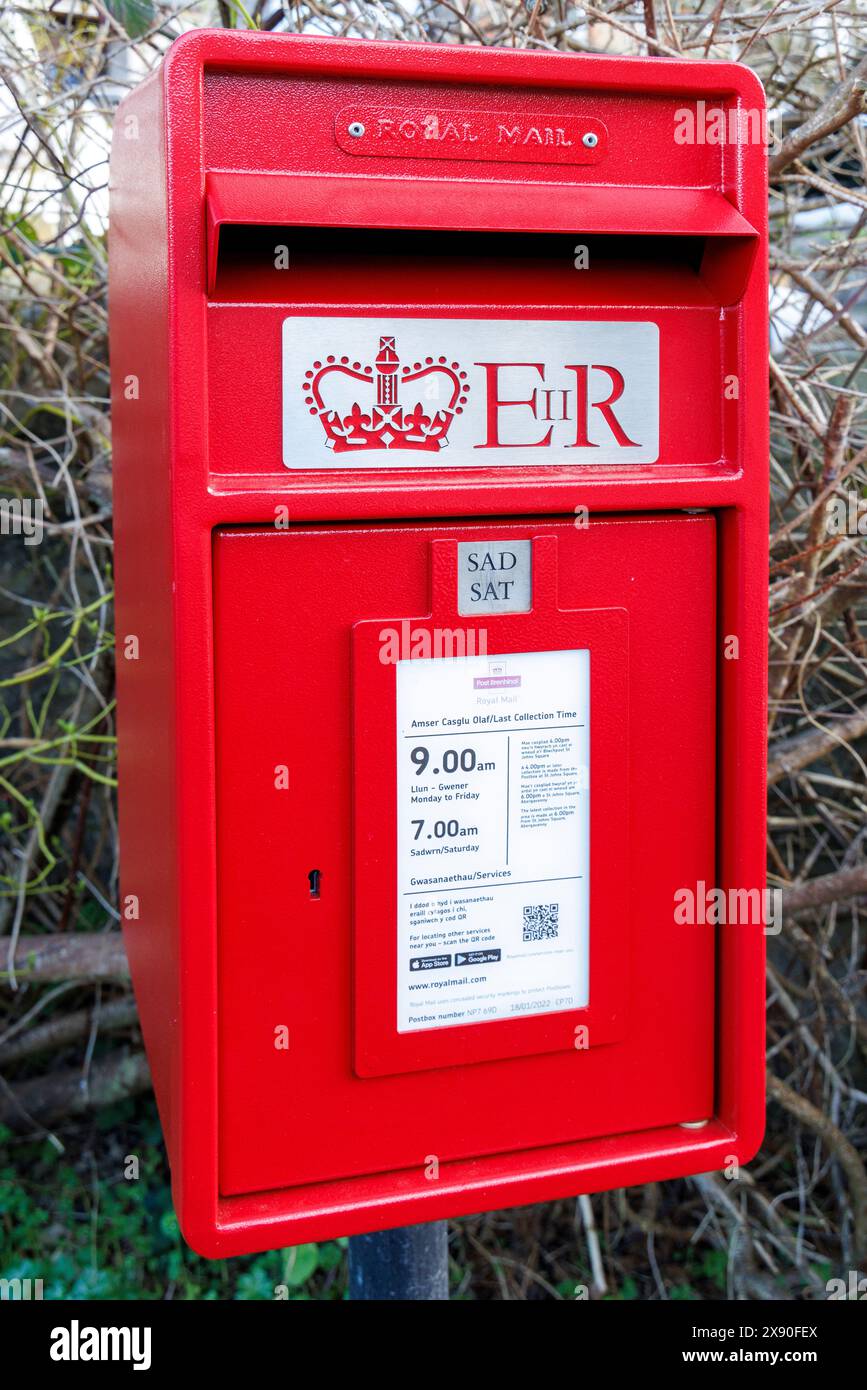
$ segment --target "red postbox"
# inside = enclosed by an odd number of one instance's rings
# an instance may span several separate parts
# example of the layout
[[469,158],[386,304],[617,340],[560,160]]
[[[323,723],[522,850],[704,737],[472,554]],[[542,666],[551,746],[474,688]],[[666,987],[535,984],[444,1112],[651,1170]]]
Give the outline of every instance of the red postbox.
[[755,1153],[763,1127],[764,792],[767,486],[766,185],[761,86],[736,66],[199,31],[176,42],[161,68],[121,105],[112,161],[111,317],[117,540],[122,896],[126,942],[185,1235],[196,1249],[215,1257],[726,1167]]

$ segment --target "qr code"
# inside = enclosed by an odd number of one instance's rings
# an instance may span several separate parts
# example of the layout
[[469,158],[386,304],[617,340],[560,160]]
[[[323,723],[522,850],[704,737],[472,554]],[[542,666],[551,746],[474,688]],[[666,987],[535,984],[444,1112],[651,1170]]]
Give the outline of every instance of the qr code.
[[545,905],[523,906],[523,942],[537,941],[559,937],[559,902]]

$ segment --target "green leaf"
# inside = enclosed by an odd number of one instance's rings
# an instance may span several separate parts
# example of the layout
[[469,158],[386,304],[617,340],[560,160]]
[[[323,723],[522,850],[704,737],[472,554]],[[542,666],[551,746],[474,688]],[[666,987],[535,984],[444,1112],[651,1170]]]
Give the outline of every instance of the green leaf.
[[287,1258],[284,1282],[291,1287],[298,1287],[307,1281],[316,1271],[319,1261],[319,1253],[317,1244],[306,1244],[294,1248],[287,1252]]
[[710,1250],[705,1252],[702,1262],[702,1273],[708,1278],[712,1280],[718,1289],[724,1291],[726,1287],[728,1256],[726,1251]]
[[179,1227],[176,1216],[173,1210],[169,1210],[164,1212],[160,1219],[159,1224],[160,1231],[165,1235],[174,1238],[179,1235]]
[[337,1267],[341,1264],[343,1257],[343,1252],[336,1240],[324,1243],[319,1252],[319,1267],[326,1272]]
[[106,0],[106,6],[110,14],[123,26],[130,38],[134,39],[140,37],[151,28],[154,22],[154,7],[150,0]]

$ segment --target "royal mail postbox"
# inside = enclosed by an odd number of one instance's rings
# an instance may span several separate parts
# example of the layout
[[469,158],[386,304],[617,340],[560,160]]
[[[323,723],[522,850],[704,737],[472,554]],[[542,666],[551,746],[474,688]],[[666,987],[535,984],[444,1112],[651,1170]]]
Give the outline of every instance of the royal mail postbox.
[[749,1159],[762,1136],[764,765],[767,482],[765,166],[760,85],[737,66],[205,32],[185,36],[117,114],[112,165],[111,316],[117,540],[122,910],[126,940],[185,1236],[213,1257],[716,1169]]

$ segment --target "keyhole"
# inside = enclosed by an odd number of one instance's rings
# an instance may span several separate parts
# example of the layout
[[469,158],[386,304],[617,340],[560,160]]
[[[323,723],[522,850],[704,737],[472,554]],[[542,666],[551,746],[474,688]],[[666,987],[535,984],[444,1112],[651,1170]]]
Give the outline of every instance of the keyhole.
[[309,889],[311,899],[318,899],[320,896],[320,888],[321,872],[317,869],[313,869],[308,873]]

